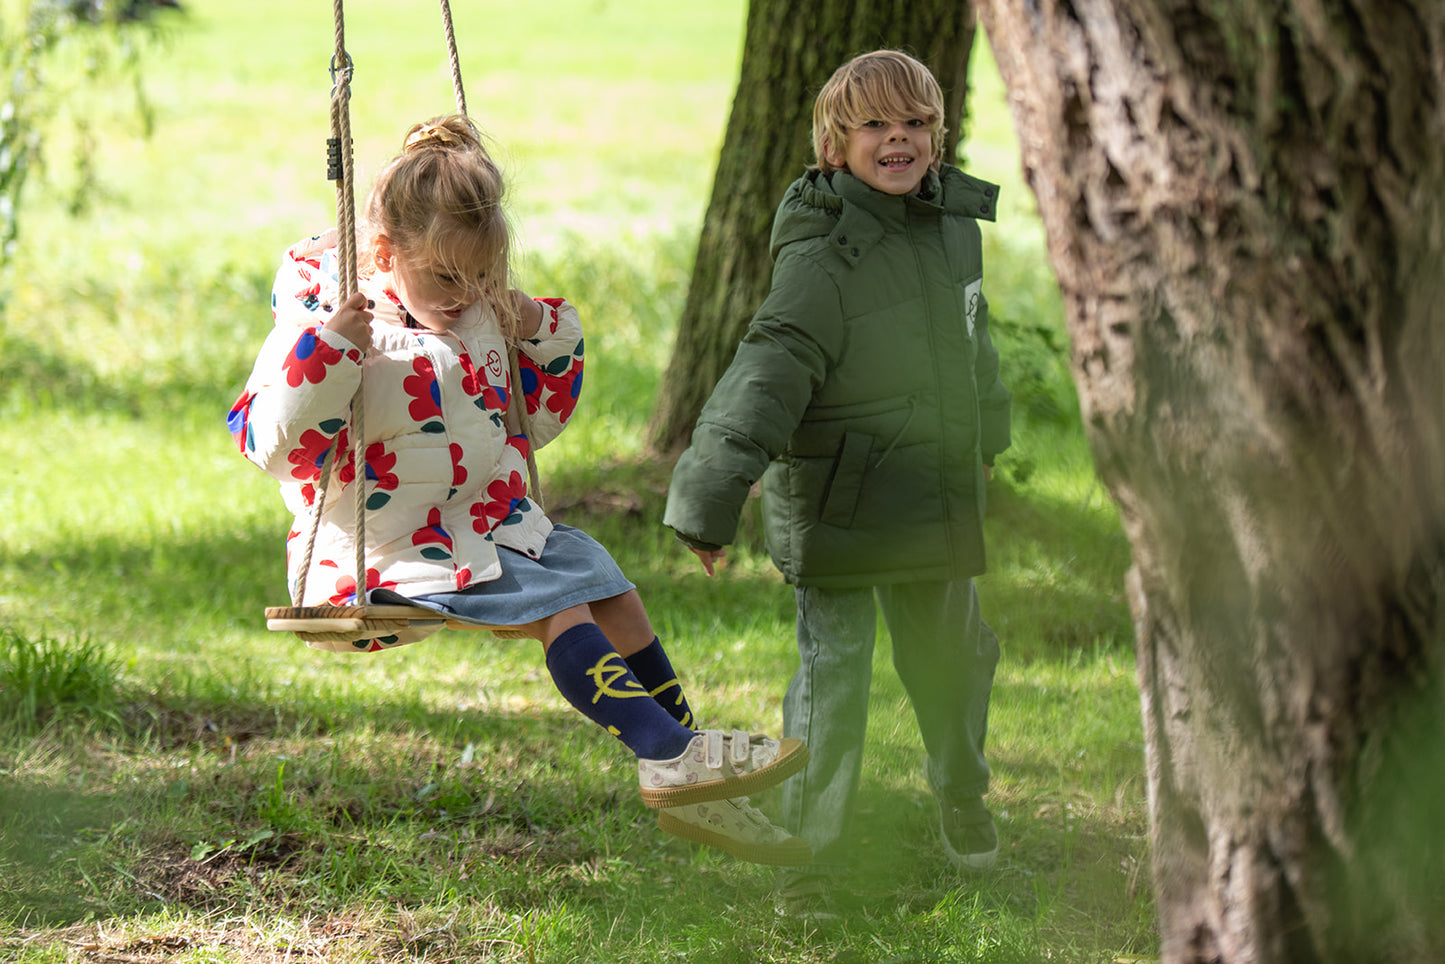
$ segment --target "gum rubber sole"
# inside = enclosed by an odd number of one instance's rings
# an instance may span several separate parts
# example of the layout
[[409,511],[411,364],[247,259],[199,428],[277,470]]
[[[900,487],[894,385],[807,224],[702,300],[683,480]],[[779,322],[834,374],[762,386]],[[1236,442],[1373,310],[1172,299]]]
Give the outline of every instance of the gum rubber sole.
[[757,844],[744,841],[684,821],[665,811],[658,813],[658,826],[665,832],[683,839],[719,849],[740,860],[757,864],[773,866],[800,866],[812,862],[812,848],[801,838],[790,836],[780,843],[772,844]]

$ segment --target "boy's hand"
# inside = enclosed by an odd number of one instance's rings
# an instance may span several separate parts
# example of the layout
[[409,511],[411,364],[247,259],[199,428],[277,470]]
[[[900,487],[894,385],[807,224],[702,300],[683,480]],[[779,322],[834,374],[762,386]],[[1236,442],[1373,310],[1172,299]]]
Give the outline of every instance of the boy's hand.
[[543,319],[543,310],[541,305],[532,299],[524,292],[518,289],[511,289],[510,293],[514,301],[519,320],[519,336],[525,339],[533,338],[539,329]]
[[725,562],[726,554],[725,549],[710,550],[690,549],[700,559],[707,576],[711,577],[715,575],[715,565]]
[[362,292],[355,292],[346,299],[332,317],[325,323],[324,328],[346,338],[364,352],[368,349],[371,343],[372,333],[370,325],[373,317],[368,309],[373,306]]

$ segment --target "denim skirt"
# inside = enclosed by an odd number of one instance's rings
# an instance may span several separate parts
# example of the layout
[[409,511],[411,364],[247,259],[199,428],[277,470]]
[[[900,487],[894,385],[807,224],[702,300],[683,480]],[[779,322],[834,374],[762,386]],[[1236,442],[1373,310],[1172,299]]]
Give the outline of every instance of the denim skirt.
[[529,623],[575,606],[617,596],[634,588],[605,548],[580,529],[556,524],[538,560],[501,546],[497,550],[503,572],[497,579],[473,585],[459,591],[427,594],[407,599],[385,590],[368,593],[369,601],[376,603],[404,602],[442,612],[450,619],[492,626],[516,626]]

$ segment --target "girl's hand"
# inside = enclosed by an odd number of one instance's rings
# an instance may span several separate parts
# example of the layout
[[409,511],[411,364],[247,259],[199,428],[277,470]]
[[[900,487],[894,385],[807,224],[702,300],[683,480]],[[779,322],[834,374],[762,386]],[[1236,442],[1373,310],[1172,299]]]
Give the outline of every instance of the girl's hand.
[[524,292],[518,289],[511,289],[510,293],[513,299],[519,320],[518,332],[521,338],[528,339],[534,337],[540,328],[543,318],[543,310],[541,304],[533,300]]
[[726,559],[726,549],[708,550],[690,549],[699,558],[706,573],[710,577],[715,576],[715,566]]
[[370,347],[372,335],[371,324],[373,316],[368,309],[372,306],[364,293],[357,292],[350,295],[323,327],[346,338],[364,352]]

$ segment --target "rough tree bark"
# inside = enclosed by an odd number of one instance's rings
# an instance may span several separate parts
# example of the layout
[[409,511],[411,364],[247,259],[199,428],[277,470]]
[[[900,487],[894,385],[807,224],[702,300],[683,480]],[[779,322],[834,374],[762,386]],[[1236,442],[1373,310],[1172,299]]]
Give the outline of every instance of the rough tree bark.
[[768,243],[774,211],[789,183],[811,163],[811,114],[814,95],[838,65],[857,53],[885,47],[907,50],[930,66],[945,92],[949,131],[945,157],[952,157],[964,116],[967,70],[976,27],[971,5],[951,0],[751,0],[740,77],[698,248],[688,296],[648,433],[652,449],[668,453],[685,446],[699,410],[730,360],[752,314],[767,293],[771,271]]
[[1442,591],[1445,587],[1445,38],[1445,4],[1426,0],[983,0],[979,14],[996,53],[1067,308],[1076,378],[1099,471],[1120,506],[1135,560],[1129,576],[1146,738],[1155,885],[1166,961],[1436,961],[1445,959],[1445,782]]

